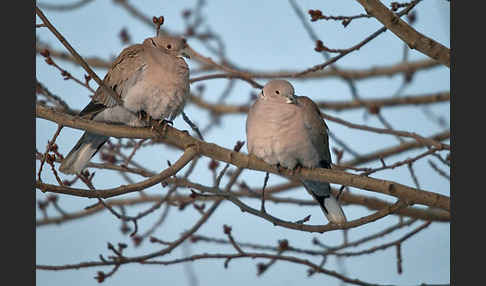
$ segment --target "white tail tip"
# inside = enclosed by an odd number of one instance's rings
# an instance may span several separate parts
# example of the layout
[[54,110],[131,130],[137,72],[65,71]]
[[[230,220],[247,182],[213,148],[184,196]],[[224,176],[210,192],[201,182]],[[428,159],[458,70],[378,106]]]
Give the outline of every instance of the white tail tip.
[[324,212],[329,221],[333,223],[339,224],[343,224],[347,222],[346,216],[345,215],[340,205],[334,196],[331,195],[331,196],[325,199],[324,202],[324,206],[327,211],[327,213],[324,209]]

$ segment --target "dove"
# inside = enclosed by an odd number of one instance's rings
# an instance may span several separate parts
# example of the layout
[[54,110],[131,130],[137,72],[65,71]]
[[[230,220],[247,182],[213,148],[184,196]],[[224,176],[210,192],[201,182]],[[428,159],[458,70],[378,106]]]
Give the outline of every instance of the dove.
[[[331,155],[329,149],[328,128],[321,116],[318,106],[308,97],[295,95],[293,86],[287,80],[272,80],[265,85],[255,101],[250,108],[247,116],[246,125],[247,147],[249,153],[263,160],[269,164],[293,170],[298,167],[313,168],[331,168]],[[336,198],[331,194],[330,183],[303,179],[302,184],[307,191],[319,204],[329,222],[341,225],[347,221],[343,211]]]
[[[122,104],[120,104],[99,86],[92,98],[91,102],[79,113],[80,117],[108,123],[123,124],[134,127],[143,127],[148,125],[146,117],[167,122],[172,122],[182,110],[189,95],[190,88],[189,83],[189,68],[183,57],[190,58],[189,49],[184,38],[172,36],[161,35],[147,38],[140,44],[136,44],[125,48],[114,61],[102,82],[120,97]],[[80,174],[89,161],[110,137],[100,134],[85,132],[60,165],[59,170],[66,174]]]

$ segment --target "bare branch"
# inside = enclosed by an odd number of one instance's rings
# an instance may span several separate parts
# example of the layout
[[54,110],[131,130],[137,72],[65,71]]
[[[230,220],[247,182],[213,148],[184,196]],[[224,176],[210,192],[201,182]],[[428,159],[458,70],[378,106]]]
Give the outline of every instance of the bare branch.
[[366,12],[374,17],[382,23],[386,27],[406,43],[407,43],[410,49],[415,49],[432,58],[438,61],[444,65],[450,68],[450,50],[444,46],[437,42],[420,33],[406,23],[405,21],[401,20],[399,16],[391,11],[378,0],[356,0],[362,5]]
[[120,98],[112,89],[108,88],[96,74],[76,51],[72,47],[67,41],[48,20],[40,9],[36,5],[36,14],[42,19],[44,23],[59,40],[70,52],[77,61],[98,84],[98,85],[102,87],[106,93],[114,99],[118,104],[123,105]]
[[[302,178],[328,182],[355,187],[394,196],[415,203],[438,207],[446,210],[450,210],[450,198],[439,194],[413,188],[394,182],[355,175],[336,170],[319,168],[310,170],[303,167],[299,172],[293,172],[290,170],[281,170],[275,166],[271,166],[258,158],[223,148],[213,144],[204,142],[196,139],[187,134],[167,125],[164,138],[159,137],[161,141],[181,149],[184,149],[192,145],[196,146],[201,155],[207,156],[215,160],[222,161],[232,164],[238,167],[270,172],[276,174],[282,175],[293,179]],[[112,137],[125,138],[152,138],[160,136],[157,131],[153,131],[149,128],[136,128],[103,123],[77,118],[69,115],[60,113],[40,105],[36,105],[36,115],[38,117],[50,120],[62,125],[86,130],[94,133],[101,134]],[[38,187],[44,190],[48,190],[47,186],[38,184]],[[113,189],[109,192],[123,192],[123,186],[121,190]],[[130,189],[137,190],[145,185],[140,186],[134,186]],[[80,194],[85,194],[84,190],[74,190]],[[54,188],[61,191],[65,188]]]

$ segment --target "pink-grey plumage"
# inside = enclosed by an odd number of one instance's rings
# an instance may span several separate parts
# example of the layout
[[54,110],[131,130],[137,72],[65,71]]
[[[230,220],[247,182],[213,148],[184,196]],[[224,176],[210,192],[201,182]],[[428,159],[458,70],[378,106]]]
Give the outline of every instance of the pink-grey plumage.
[[[145,39],[142,44],[135,44],[124,49],[112,64],[103,81],[106,86],[114,90],[123,101],[123,105],[119,105],[114,99],[104,92],[102,87],[98,88],[90,103],[80,112],[79,116],[97,121],[116,123],[139,127],[146,126],[147,122],[139,117],[142,112],[156,120],[165,119],[172,121],[182,110],[189,95],[189,69],[183,57],[188,57],[186,41],[182,38],[169,36],[158,36]],[[80,173],[89,161],[109,138],[103,135],[85,132],[60,165],[59,170],[64,173],[71,174]]]
[[[286,80],[272,80],[266,84],[249,111],[246,123],[247,144],[248,152],[272,165],[278,165],[292,170],[299,165],[308,168],[331,168],[331,157],[328,140],[327,127],[316,104],[308,97],[295,95],[293,86]],[[301,180],[305,188],[319,204],[325,215],[330,222],[341,224],[347,222],[343,211],[336,198],[331,194],[330,183],[310,180]]]

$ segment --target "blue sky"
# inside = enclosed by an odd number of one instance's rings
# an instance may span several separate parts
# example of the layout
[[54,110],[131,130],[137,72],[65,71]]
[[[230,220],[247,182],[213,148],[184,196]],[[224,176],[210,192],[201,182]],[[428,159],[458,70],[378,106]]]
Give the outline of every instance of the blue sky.
[[[240,68],[271,71],[280,69],[301,70],[323,62],[322,56],[313,51],[314,45],[287,1],[208,1],[202,11],[205,21],[201,29],[208,27],[224,39],[226,56]],[[345,272],[347,276],[370,282],[404,285],[450,282],[450,224],[435,223],[403,244],[403,274],[397,274],[394,248],[369,255],[345,259],[340,265],[333,256],[326,264],[326,268]],[[199,261],[187,265],[159,266],[128,265],[122,267],[116,274],[105,281],[105,285],[157,285],[168,283],[190,286],[186,267],[191,267],[197,276],[199,285],[231,283],[235,285],[301,285],[339,285],[339,280],[325,275],[306,276],[307,268],[298,265],[279,261],[260,277],[255,276],[257,260],[245,259],[231,262],[228,269],[224,269],[222,261]],[[58,265],[97,260],[99,254],[108,255],[107,242],[129,244],[126,255],[137,255],[154,251],[154,246],[147,242],[136,248],[132,247],[129,236],[120,234],[120,222],[107,211],[75,222],[38,227],[36,231],[36,264]],[[43,9],[44,13],[76,50],[85,57],[97,56],[106,60],[117,55],[124,47],[118,37],[121,27],[127,29],[134,43],[154,34],[154,29],[135,19],[112,1],[94,1],[79,9],[65,12]],[[273,245],[281,238],[289,239],[290,245],[313,249],[312,238],[317,237],[327,245],[337,245],[342,242],[342,231],[335,231],[319,235],[294,231],[276,227],[261,219],[242,212],[229,202],[224,202],[198,234],[223,238],[222,225],[232,225],[235,239]],[[372,66],[396,64],[402,60],[403,43],[391,32],[387,31],[359,50],[344,57],[337,63],[340,68],[368,68]],[[375,19],[356,19],[345,29],[339,22],[327,21],[309,22],[326,47],[347,49],[381,27]],[[449,1],[423,1],[417,6],[418,20],[414,28],[449,48]],[[89,91],[71,81],[65,81],[54,68],[45,64],[42,57],[36,56],[36,77],[54,93],[62,97],[72,108],[81,109],[89,102]],[[444,130],[429,120],[421,110],[413,107],[401,107],[394,109],[384,109],[382,114],[395,129],[411,131],[428,136]],[[365,132],[328,122],[329,129],[352,148],[362,154],[399,143],[393,136]],[[297,93],[317,100],[351,100],[349,86],[339,79],[291,80]],[[180,16],[183,9],[194,7],[195,1],[143,1],[143,5],[135,1],[130,1],[147,16],[164,15],[164,27],[173,32],[184,32],[184,24]],[[439,67],[416,73],[412,83],[403,91],[403,95],[416,95],[450,90],[449,68]],[[98,285],[94,278],[98,270],[110,271],[110,268],[90,268],[70,271],[36,271],[37,285]],[[205,136],[206,140],[231,149],[237,140],[245,140],[245,115],[225,116],[220,125]],[[200,215],[193,208],[178,212],[174,207],[165,222],[153,235],[166,240],[174,240],[195,222]],[[356,81],[361,98],[387,97],[401,86],[402,76]],[[139,151],[134,159],[155,171],[165,168],[167,160],[173,162],[182,154],[161,144]],[[365,12],[356,1],[298,1],[302,10],[321,9],[325,15],[355,15]],[[275,216],[290,220],[300,219],[308,214],[312,215],[310,223],[319,225],[324,219],[319,207],[298,207],[282,204],[269,204],[266,209]],[[425,159],[413,165],[422,188],[450,196],[449,182],[431,170]],[[164,260],[186,256],[184,250],[194,254],[202,252],[232,252],[231,247],[207,244],[190,244],[166,256]],[[397,222],[398,217],[388,217],[378,221],[349,231],[349,239],[353,240],[380,230]],[[36,119],[36,147],[41,153],[56,130],[56,125],[41,119]],[[236,80],[234,89],[225,102],[233,104],[248,103],[250,92],[259,92],[244,82]],[[97,188],[113,187],[126,183],[117,173],[98,169],[94,181]],[[322,110],[352,122],[383,127],[377,119],[370,116],[364,121],[363,110],[337,112]],[[215,102],[229,83],[226,79],[205,81],[204,99]],[[414,186],[407,167],[377,173],[373,176]],[[61,152],[66,154],[82,134],[79,130],[64,128],[57,141]],[[61,206],[67,211],[78,211],[96,201],[60,195]],[[209,113],[189,104],[184,111],[201,127],[210,122]],[[209,161],[204,157],[191,178],[204,184],[212,184],[212,178],[206,170]],[[66,50],[46,28],[36,29],[38,38],[57,50]],[[262,186],[264,174],[246,169],[241,177],[249,186]],[[349,220],[371,213],[365,207],[345,206]],[[448,102],[430,106],[430,110],[450,121]],[[58,64],[79,78],[83,78],[85,71],[70,63],[57,60]],[[408,228],[362,247],[366,248],[396,239],[412,229]],[[160,211],[139,221],[140,232],[148,229],[159,216]],[[309,199],[308,193],[299,188],[285,193],[286,197]],[[206,56],[214,56],[195,40],[189,40],[190,46]],[[390,163],[416,155],[421,151],[412,152],[388,159]],[[173,124],[177,129],[190,129],[180,116]],[[426,59],[420,52],[410,51],[409,60]],[[45,182],[56,183],[47,168],[42,175]],[[391,200],[387,197],[361,190],[353,192]],[[269,184],[284,182],[281,178],[271,175]],[[146,205],[130,209],[132,215],[150,206]],[[152,194],[160,193],[162,188],[156,186],[147,191]],[[45,195],[36,190],[36,199],[45,199]],[[249,199],[248,204],[258,207],[259,201]],[[102,78],[107,70],[95,69]],[[189,60],[190,67],[198,66]],[[378,161],[369,167],[380,166]],[[331,147],[338,146],[331,139]],[[142,179],[133,175],[134,180]]]

